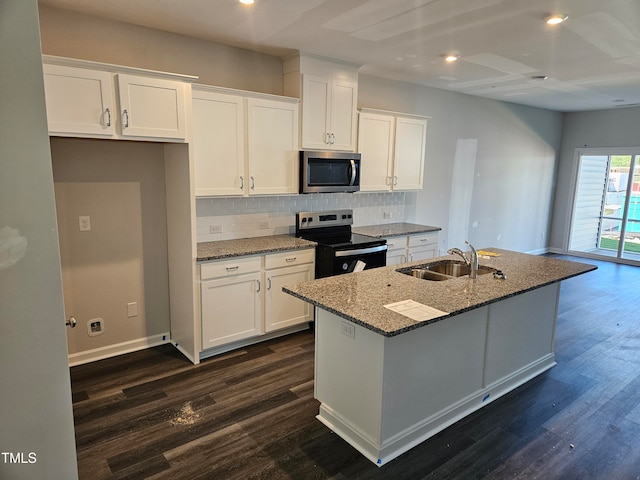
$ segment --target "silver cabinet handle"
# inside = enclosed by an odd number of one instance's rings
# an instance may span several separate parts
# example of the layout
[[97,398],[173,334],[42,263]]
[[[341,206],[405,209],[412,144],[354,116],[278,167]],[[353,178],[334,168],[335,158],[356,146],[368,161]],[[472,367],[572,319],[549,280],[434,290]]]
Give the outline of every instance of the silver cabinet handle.
[[125,121],[124,128],[128,128],[129,126],[129,114],[128,110],[125,109],[123,112],[124,118],[125,116]]
[[250,187],[252,191],[253,190],[255,189],[255,180],[253,176],[250,177],[251,185]]
[[389,186],[391,185],[391,178],[392,177],[388,176],[386,178],[386,185]]
[[260,280],[256,280],[257,284],[257,289],[256,293],[260,292],[261,290],[261,284]]
[[398,177],[396,176],[394,176],[394,185],[397,185],[398,183]]
[[77,323],[76,319],[72,316],[69,316],[66,322],[65,321],[65,325],[71,328],[75,328],[77,324]]
[[110,127],[111,125],[111,116],[110,109],[108,108],[106,108],[105,113],[107,117],[106,126],[106,127]]
[[333,133],[331,133],[331,144],[335,144],[335,134]]
[[239,269],[239,266],[235,265],[237,266],[226,267],[226,270],[227,272],[236,271]]
[[327,144],[331,144],[331,133],[326,133],[326,138],[325,143]]
[[243,176],[240,176],[240,189],[243,190],[244,190],[244,180]]
[[289,257],[285,259],[285,261],[291,263],[291,262],[295,262],[297,258],[298,257]]
[[270,290],[272,286],[271,280],[270,276],[268,279],[267,277],[267,289]]

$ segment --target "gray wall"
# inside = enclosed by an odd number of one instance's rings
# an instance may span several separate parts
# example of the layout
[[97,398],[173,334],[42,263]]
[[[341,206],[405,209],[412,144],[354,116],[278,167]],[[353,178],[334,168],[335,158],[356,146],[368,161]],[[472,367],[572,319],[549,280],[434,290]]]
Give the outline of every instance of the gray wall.
[[631,107],[597,111],[570,113],[565,114],[563,134],[556,180],[557,184],[553,210],[552,225],[549,246],[553,251],[563,252],[567,250],[568,232],[570,225],[571,207],[573,200],[573,177],[577,168],[576,149],[586,147],[640,147],[640,107]]
[[[467,229],[469,240],[479,246],[494,246],[523,251],[541,251],[546,247],[549,227],[553,182],[562,129],[562,114],[545,110],[518,106],[425,87],[361,75],[359,82],[359,106],[433,116],[429,124],[425,186],[422,192],[405,194],[406,209],[403,220],[443,227],[441,249],[451,246],[448,239],[453,165],[457,139],[470,139],[478,141],[473,180],[464,190],[471,195],[471,211],[463,214],[452,212],[456,222]],[[282,63],[280,59],[217,44],[51,8],[42,8],[41,25],[44,52],[50,54],[197,75],[200,83],[271,93],[282,93]],[[224,216],[234,212],[219,212]],[[285,205],[281,211],[291,210]]]
[[0,452],[14,453],[14,462],[6,455],[0,456],[0,478],[14,480],[51,479],[77,479],[69,371],[67,362],[60,262],[54,201],[53,181],[46,120],[36,0],[0,0],[0,106],[0,251],[0,380],[2,384],[0,398]]
[[[431,116],[428,127],[424,187],[421,192],[406,195],[407,203],[405,216],[408,220],[442,227],[441,250],[453,246],[464,239],[448,239],[450,222],[454,221],[467,227],[469,241],[479,247],[492,246],[527,252],[543,251],[547,245],[556,161],[562,134],[562,113],[501,102],[425,87],[380,79],[361,75],[359,79],[359,105]],[[459,139],[477,141],[475,166],[462,190],[470,190],[470,212],[450,211],[454,183],[465,179],[453,176],[456,145]]]

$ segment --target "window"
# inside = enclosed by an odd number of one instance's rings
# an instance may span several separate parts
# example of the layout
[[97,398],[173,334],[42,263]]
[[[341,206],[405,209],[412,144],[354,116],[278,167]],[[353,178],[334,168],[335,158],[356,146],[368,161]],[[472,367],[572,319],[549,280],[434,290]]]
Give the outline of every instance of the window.
[[578,149],[578,168],[569,241],[569,252],[621,259],[632,262],[640,262],[640,149]]

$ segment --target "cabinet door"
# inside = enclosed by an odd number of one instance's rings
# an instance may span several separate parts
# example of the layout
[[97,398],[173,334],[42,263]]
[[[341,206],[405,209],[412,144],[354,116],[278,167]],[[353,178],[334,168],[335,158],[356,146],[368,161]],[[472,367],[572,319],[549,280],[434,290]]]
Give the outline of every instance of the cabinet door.
[[429,259],[437,256],[438,250],[438,233],[430,233],[428,234],[410,235],[408,241],[409,261],[416,261]]
[[305,74],[303,78],[302,101],[302,147],[306,149],[325,149],[330,148],[329,141],[329,113],[331,95],[329,78]]
[[393,180],[393,190],[422,190],[423,183],[427,124],[427,119],[397,117],[396,122],[396,133]]
[[407,254],[407,236],[401,236],[399,237],[391,237],[386,239],[387,243],[387,265],[396,265],[404,263],[408,261]]
[[390,187],[391,170],[394,147],[395,116],[389,115],[361,112],[359,119],[358,151],[362,154],[362,162],[360,174],[361,186],[361,191],[388,191]]
[[195,189],[196,196],[226,195],[224,196],[243,195],[245,191],[245,179],[244,128],[243,97],[193,90],[193,134]]
[[248,98],[247,103],[247,134],[249,174],[249,194],[298,194],[299,151],[298,132],[298,104],[287,101],[283,101]]
[[265,324],[265,328],[267,332],[311,321],[313,317],[313,310],[311,304],[296,298],[281,291],[284,285],[312,280],[314,276],[314,263],[309,264],[266,271]]
[[331,83],[330,122],[331,144],[329,148],[339,150],[354,151],[356,144],[356,119],[357,97],[357,84],[340,78],[334,78]]
[[121,135],[125,136],[176,139],[183,140],[186,136],[186,121],[184,84],[178,81],[151,78],[122,74],[118,74],[118,79],[120,106]]
[[55,65],[43,64],[48,128],[50,135],[69,134],[76,136],[109,137],[115,134],[115,118],[117,114],[113,107],[113,100],[111,84],[112,80],[109,72]]
[[261,272],[233,277],[201,282],[202,324],[202,348],[206,349],[262,334],[261,327],[261,294],[262,287]]

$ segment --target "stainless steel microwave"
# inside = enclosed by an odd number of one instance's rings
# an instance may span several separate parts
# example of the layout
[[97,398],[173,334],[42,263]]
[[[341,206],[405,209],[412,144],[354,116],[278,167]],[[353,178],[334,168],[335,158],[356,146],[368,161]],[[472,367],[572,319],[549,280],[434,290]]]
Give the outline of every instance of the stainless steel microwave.
[[360,176],[361,154],[348,152],[314,151],[300,151],[300,193],[318,193],[351,192],[360,191]]

